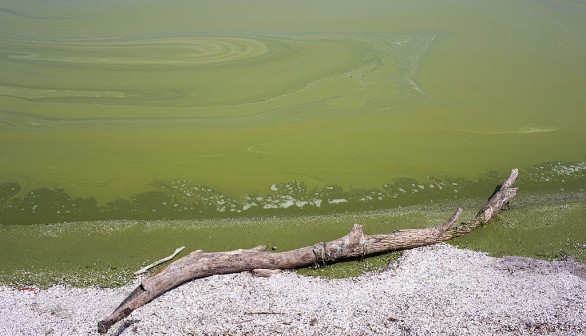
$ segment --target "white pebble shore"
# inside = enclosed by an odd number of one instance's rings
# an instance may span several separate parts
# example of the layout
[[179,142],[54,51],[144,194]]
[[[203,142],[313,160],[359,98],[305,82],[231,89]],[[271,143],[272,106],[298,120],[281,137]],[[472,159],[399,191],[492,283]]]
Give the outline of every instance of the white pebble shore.
[[[196,280],[172,290],[132,313],[129,317],[113,326],[107,335],[535,335],[586,335],[586,272],[583,264],[572,262],[548,262],[516,257],[494,258],[482,253],[459,249],[445,243],[406,251],[395,266],[384,272],[346,279],[330,280],[300,276],[286,272],[267,278],[254,277],[248,273],[216,276]],[[134,288],[134,284],[125,287],[112,289],[55,287],[35,292],[0,286],[0,335],[97,335],[97,323],[113,311]]]

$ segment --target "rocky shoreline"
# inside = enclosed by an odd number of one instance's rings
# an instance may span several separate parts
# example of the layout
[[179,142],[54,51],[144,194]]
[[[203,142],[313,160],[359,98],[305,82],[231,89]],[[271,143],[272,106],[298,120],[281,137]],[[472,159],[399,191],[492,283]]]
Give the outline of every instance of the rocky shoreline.
[[[334,280],[306,277],[286,272],[267,278],[254,277],[248,273],[215,276],[190,282],[163,295],[135,312],[112,328],[108,335],[489,335],[506,335],[545,334],[552,335],[586,335],[586,265],[571,261],[550,262],[518,257],[493,258],[482,253],[455,248],[445,243],[406,251],[387,271],[352,278]],[[113,311],[137,284],[130,284],[124,287],[109,289],[55,286],[46,290],[0,287],[0,335],[96,335],[98,321]]]

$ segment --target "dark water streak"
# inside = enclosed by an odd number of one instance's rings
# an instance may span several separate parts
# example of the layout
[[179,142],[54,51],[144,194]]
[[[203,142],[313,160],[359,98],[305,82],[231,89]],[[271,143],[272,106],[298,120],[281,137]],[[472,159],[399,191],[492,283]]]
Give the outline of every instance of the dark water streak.
[[[376,210],[451,200],[483,197],[492,191],[501,178],[498,172],[490,172],[475,181],[448,177],[436,178],[431,177],[425,182],[407,178],[398,179],[377,189],[344,188],[334,185],[309,190],[303,181],[292,181],[273,185],[267,194],[245,195],[241,200],[206,186],[187,181],[152,181],[157,190],[138,194],[128,199],[118,198],[101,205],[93,196],[74,197],[61,188],[41,188],[29,191],[20,196],[22,187],[17,183],[0,183],[0,224],[11,225],[41,224],[106,220],[148,220],[226,218],[315,215],[340,212]],[[521,171],[518,185],[525,192],[585,191],[586,185],[584,170],[586,163],[582,162],[574,163],[552,162],[538,165]]]

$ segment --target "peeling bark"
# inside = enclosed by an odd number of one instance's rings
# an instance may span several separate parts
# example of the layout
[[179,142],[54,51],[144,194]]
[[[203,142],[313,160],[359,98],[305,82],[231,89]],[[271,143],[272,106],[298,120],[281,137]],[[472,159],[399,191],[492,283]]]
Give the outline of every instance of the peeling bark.
[[463,210],[459,208],[446,222],[435,227],[400,230],[387,234],[365,235],[361,225],[355,224],[350,232],[344,237],[328,242],[321,242],[314,245],[280,253],[266,252],[267,246],[258,246],[252,249],[210,253],[197,250],[171,264],[145,279],[141,283],[120,305],[112,314],[98,323],[98,331],[105,334],[112,325],[126,317],[134,310],[146,304],[163,293],[188,281],[217,274],[235,273],[262,269],[263,275],[271,272],[266,270],[294,269],[314,265],[324,265],[334,263],[338,260],[366,256],[391,251],[413,248],[445,241],[466,234],[487,223],[509,202],[515,197],[517,188],[511,188],[518,175],[518,169],[513,169],[498,191],[492,196],[474,218],[469,222],[455,225]]

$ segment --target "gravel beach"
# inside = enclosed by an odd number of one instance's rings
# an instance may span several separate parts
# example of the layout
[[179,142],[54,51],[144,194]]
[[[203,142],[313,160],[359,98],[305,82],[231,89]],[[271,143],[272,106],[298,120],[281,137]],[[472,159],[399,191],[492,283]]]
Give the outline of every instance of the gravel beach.
[[[165,294],[132,313],[127,319],[113,326],[108,335],[528,335],[537,334],[560,335],[586,335],[586,265],[570,261],[549,262],[519,257],[492,258],[482,253],[459,249],[445,243],[406,251],[387,271],[353,278],[334,280],[306,277],[286,272],[267,278],[254,277],[248,273],[215,276],[190,282]],[[112,312],[137,284],[113,289],[56,287],[34,291],[0,286],[0,335],[97,335],[97,322]]]

